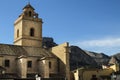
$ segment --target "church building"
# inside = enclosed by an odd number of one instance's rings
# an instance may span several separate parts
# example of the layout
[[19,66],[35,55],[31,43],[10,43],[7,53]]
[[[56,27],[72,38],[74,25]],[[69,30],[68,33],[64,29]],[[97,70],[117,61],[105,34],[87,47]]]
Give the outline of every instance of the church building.
[[69,43],[67,42],[63,44],[58,45],[49,49],[42,46],[42,27],[43,21],[41,17],[40,19],[38,13],[36,13],[34,8],[32,7],[30,3],[29,3],[23,8],[23,12],[19,15],[17,19],[14,23],[14,43],[13,45],[5,44],[0,44],[0,78],[34,78],[37,74],[41,76],[39,77],[46,78],[50,78],[54,77],[61,78],[67,78],[67,80],[70,80],[70,74],[69,55]]

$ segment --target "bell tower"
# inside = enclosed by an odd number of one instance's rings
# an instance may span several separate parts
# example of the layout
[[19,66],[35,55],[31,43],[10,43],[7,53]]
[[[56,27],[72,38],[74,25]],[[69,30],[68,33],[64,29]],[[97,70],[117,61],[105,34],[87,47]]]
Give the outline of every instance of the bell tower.
[[30,4],[29,2],[23,9],[23,12],[22,13],[15,22],[14,25],[14,45],[28,46],[37,47],[42,47],[42,23],[43,23],[41,18],[38,17],[38,14],[33,10],[35,10]]

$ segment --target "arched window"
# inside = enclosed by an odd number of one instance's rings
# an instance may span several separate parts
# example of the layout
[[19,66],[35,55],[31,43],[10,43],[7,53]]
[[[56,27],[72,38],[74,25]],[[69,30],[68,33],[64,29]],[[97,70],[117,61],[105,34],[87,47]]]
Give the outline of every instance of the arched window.
[[19,30],[17,30],[17,37],[19,37]]
[[32,15],[31,11],[29,11],[29,17],[33,16]]
[[34,28],[31,28],[30,31],[30,36],[34,36],[35,31]]

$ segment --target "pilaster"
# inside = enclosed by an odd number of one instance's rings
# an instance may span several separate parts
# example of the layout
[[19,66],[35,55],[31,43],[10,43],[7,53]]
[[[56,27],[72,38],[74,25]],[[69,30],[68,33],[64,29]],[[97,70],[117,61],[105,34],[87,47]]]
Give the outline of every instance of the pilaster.
[[17,73],[20,78],[27,78],[27,58],[22,56],[20,57],[18,57],[17,60],[17,64],[18,68],[17,69],[18,73]]

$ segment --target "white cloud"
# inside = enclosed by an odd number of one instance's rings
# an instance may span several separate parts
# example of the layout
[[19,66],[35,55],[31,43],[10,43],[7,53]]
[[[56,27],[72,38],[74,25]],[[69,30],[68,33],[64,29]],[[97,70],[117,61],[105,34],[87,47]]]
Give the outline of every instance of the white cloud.
[[83,46],[86,47],[84,46],[91,47],[116,47],[120,46],[120,38],[108,38],[106,39],[102,39],[94,40],[90,40],[78,42],[75,44],[79,46]]
[[117,53],[120,52],[120,38],[106,38],[102,39],[90,40],[83,41],[79,41],[72,45],[76,45],[83,49],[90,51],[92,51],[100,53],[102,52],[108,55],[112,55]]

